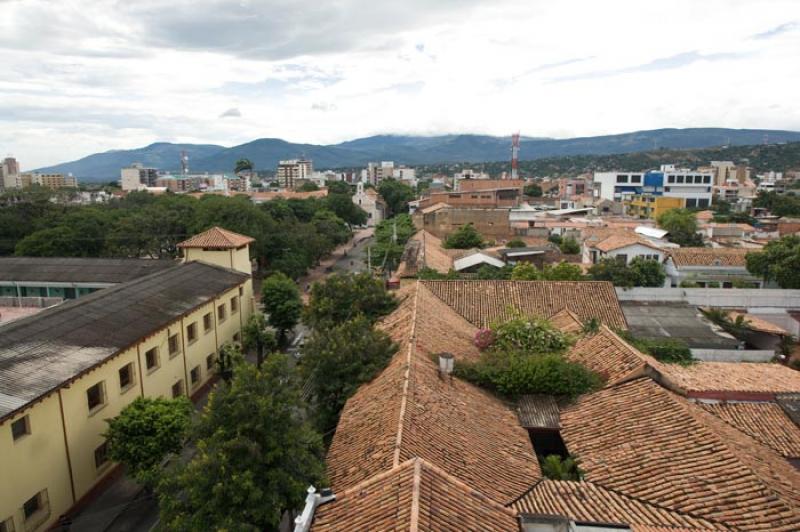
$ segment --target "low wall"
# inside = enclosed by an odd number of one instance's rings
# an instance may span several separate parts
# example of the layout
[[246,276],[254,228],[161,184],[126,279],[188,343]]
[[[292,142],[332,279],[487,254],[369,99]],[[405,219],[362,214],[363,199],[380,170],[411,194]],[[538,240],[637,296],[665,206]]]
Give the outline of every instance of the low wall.
[[22,307],[45,308],[62,303],[64,298],[52,297],[22,297],[20,298],[8,296],[2,296],[0,299],[0,307]]
[[704,362],[769,362],[775,355],[775,351],[771,350],[756,350],[698,349],[692,348],[690,350],[693,357]]
[[760,307],[765,308],[800,309],[800,290],[778,289],[754,289],[692,288],[651,288],[639,287],[627,289],[616,287],[618,300],[623,301],[681,302],[697,306],[740,308]]

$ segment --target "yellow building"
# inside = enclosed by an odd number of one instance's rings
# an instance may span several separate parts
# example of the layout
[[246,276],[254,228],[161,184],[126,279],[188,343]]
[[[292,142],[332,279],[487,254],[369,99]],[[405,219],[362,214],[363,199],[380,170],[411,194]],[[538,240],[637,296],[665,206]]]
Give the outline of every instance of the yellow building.
[[33,316],[0,327],[0,469],[3,481],[0,485],[0,530],[28,531],[45,530],[98,489],[99,484],[116,467],[107,458],[104,438],[107,422],[138,396],[194,396],[212,381],[218,350],[226,343],[240,341],[242,327],[254,309],[249,248],[252,239],[216,227],[181,244],[185,256],[183,264],[147,275],[51,308]]
[[663,213],[669,210],[685,207],[685,198],[645,195],[635,195],[632,199],[625,202],[626,212],[629,216],[645,218],[655,219]]

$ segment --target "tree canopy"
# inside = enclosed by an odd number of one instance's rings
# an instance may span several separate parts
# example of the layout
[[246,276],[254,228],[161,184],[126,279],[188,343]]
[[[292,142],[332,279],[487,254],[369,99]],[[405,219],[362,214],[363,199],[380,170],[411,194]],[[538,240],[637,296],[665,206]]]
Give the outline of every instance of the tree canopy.
[[323,328],[331,325],[343,323],[361,314],[371,323],[383,316],[389,314],[397,305],[397,299],[386,290],[381,280],[373,278],[369,273],[341,273],[337,272],[314,284],[311,289],[309,303],[304,312],[303,321],[308,325],[315,328]]
[[107,420],[108,428],[105,434],[109,448],[109,457],[114,461],[125,465],[130,475],[143,485],[153,487],[161,475],[161,462],[168,454],[180,452],[188,432],[193,406],[186,396],[174,399],[138,397],[124,408],[117,417]]
[[663,264],[655,260],[636,257],[628,264],[614,257],[602,259],[588,269],[588,274],[593,280],[604,281],[609,281],[616,286],[627,287],[641,286],[646,287],[660,287],[664,285],[666,274]]
[[672,242],[678,244],[683,247],[700,247],[704,246],[702,236],[697,233],[698,226],[695,212],[685,209],[670,209],[661,214],[657,219],[658,226],[669,232],[668,239]]
[[275,273],[263,281],[262,288],[262,295],[261,299],[264,310],[268,314],[267,322],[278,331],[279,343],[285,341],[286,333],[291,330],[299,323],[303,307],[302,301],[299,290],[295,282],[282,273]]
[[378,192],[386,203],[388,211],[388,217],[406,213],[408,212],[408,202],[412,201],[415,197],[414,190],[408,185],[393,178],[388,178],[381,181],[378,187]]
[[581,247],[575,238],[568,237],[560,240],[559,244],[559,248],[563,254],[577,254],[581,252]]
[[760,277],[767,281],[775,281],[782,289],[800,289],[800,236],[794,235],[788,235],[779,239],[771,241],[760,251],[756,251],[746,254],[746,260],[747,268],[750,273]]
[[521,262],[514,266],[511,276],[511,280],[537,280],[560,281],[579,281],[584,279],[584,275],[580,266],[562,261],[555,265],[545,264],[541,271],[536,268],[533,264]]
[[446,237],[443,243],[443,248],[454,249],[467,249],[479,247],[483,246],[483,238],[479,232],[477,231],[472,223],[469,223],[460,227],[455,231]]
[[239,173],[245,171],[252,171],[254,167],[252,161],[246,158],[241,158],[236,161],[234,168],[234,173]]
[[320,328],[316,328],[303,347],[300,370],[302,376],[310,382],[315,410],[317,426],[320,431],[326,432],[335,427],[341,410],[347,400],[362,384],[371,380],[385,367],[398,348],[386,334],[373,328],[369,319],[360,315],[352,320]]
[[543,191],[540,185],[536,184],[529,184],[524,187],[523,191],[526,196],[533,197],[540,197],[543,195]]
[[158,488],[162,527],[172,531],[219,530],[266,530],[277,531],[284,511],[302,509],[308,485],[317,485],[324,480],[323,448],[320,435],[314,431],[304,419],[303,405],[285,355],[277,354],[268,358],[260,369],[250,364],[237,365],[232,382],[219,385],[213,393],[195,428],[197,452],[189,463],[177,465],[165,475]]

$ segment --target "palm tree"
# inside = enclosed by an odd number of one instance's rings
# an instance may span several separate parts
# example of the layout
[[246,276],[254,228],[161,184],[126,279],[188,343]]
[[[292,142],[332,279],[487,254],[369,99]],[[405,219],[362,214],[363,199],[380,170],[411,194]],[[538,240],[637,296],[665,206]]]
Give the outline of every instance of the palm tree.
[[558,455],[553,454],[546,457],[541,463],[542,472],[545,477],[552,480],[571,480],[576,481],[581,479],[582,474],[578,466],[577,461],[571,457],[567,457],[563,459]]

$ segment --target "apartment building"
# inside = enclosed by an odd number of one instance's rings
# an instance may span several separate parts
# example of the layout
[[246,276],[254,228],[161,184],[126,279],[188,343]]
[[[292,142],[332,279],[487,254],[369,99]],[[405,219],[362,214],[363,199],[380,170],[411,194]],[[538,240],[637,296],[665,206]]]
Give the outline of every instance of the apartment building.
[[19,173],[19,165],[16,159],[12,157],[6,157],[0,165],[0,189],[20,188],[20,184],[18,183]]
[[594,200],[606,200],[619,201],[631,200],[634,196],[645,194],[685,199],[685,208],[701,208],[708,207],[712,202],[713,174],[677,168],[673,165],[662,165],[658,171],[653,170],[637,172],[595,172],[594,177]]
[[276,180],[282,188],[291,189],[295,189],[295,180],[308,179],[313,175],[313,163],[311,160],[299,159],[294,159],[290,160],[284,160],[279,162],[276,172]]
[[16,188],[28,188],[32,186],[39,186],[50,189],[69,188],[75,188],[78,186],[77,179],[71,175],[66,175],[59,173],[42,173],[34,172],[32,173],[24,173],[19,175],[16,184]]
[[137,190],[142,187],[155,187],[159,178],[158,173],[158,169],[149,167],[145,167],[140,163],[135,163],[129,167],[122,168],[120,182],[122,190],[129,191]]
[[626,211],[629,216],[653,219],[657,219],[660,215],[669,210],[685,207],[685,200],[680,198],[661,196],[655,196],[648,193],[643,195],[635,195],[629,200],[625,202]]
[[213,379],[217,354],[224,343],[240,341],[242,327],[254,309],[249,248],[252,239],[216,227],[179,244],[185,255],[183,263],[65,303],[0,327],[0,469],[6,482],[0,483],[0,524],[3,530],[29,531],[49,529],[74,507],[89,499],[116,466],[109,461],[103,433],[107,430],[106,420],[113,417],[138,396],[161,397],[194,396]]

